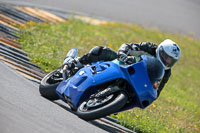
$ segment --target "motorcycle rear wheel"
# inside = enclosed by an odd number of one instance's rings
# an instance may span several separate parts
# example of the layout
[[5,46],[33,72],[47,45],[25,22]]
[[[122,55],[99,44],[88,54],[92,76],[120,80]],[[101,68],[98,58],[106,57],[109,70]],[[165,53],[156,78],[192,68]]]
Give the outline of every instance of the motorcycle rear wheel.
[[[47,74],[42,80],[39,86],[39,91],[42,96],[50,100],[58,100],[59,98],[57,94],[56,93],[56,89],[59,84],[62,80],[62,76],[60,78],[59,74],[62,75],[61,73],[60,72],[61,68],[59,68],[55,70],[54,71]],[[56,77],[57,79],[57,80],[55,79]],[[58,79],[59,78],[61,79]]]
[[97,108],[93,107],[92,109],[88,109],[87,106],[87,105],[90,100],[84,102],[80,104],[80,105],[77,110],[77,115],[81,118],[87,121],[96,119],[107,116],[108,115],[109,115],[118,111],[126,104],[127,100],[127,95],[126,93],[121,91],[121,92],[113,94],[112,94],[108,97],[112,97],[110,96],[113,95],[114,95],[112,99],[107,101],[106,100],[105,105],[97,107],[99,106],[95,107]]

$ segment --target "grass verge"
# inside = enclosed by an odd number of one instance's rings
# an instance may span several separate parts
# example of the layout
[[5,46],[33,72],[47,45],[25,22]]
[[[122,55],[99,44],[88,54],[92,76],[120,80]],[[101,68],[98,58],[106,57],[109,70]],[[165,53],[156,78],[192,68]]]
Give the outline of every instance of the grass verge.
[[159,44],[163,40],[168,38],[173,40],[180,45],[182,52],[181,58],[172,71],[172,76],[159,97],[153,104],[144,110],[137,108],[121,113],[115,116],[111,116],[120,119],[120,124],[125,126],[138,132],[200,132],[200,75],[200,40],[195,40],[190,37],[175,35],[177,34],[164,33],[157,30],[150,30],[134,25],[126,24],[110,23],[102,25],[93,25],[77,20],[72,19],[65,23],[49,24],[42,23],[40,24],[31,23],[25,27],[21,27],[20,39],[18,40],[25,51],[29,53],[29,55],[33,60],[31,61],[41,66],[43,70],[49,72],[61,65],[66,54],[71,48],[78,48],[80,56],[89,51],[93,47],[99,45],[107,46],[116,50],[117,50],[122,43],[149,41]]

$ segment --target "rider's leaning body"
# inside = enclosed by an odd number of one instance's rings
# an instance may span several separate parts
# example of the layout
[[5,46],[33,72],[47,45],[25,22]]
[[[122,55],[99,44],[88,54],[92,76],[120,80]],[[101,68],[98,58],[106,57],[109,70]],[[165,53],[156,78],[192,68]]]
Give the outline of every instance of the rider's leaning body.
[[158,95],[159,97],[160,93],[169,79],[169,78],[171,74],[171,67],[179,60],[180,56],[180,49],[176,43],[168,39],[159,44],[159,46],[158,46],[151,42],[133,43],[126,43],[121,45],[117,52],[107,47],[103,46],[97,46],[91,49],[89,52],[78,59],[72,60],[68,63],[70,64],[74,64],[74,66],[81,67],[81,66],[89,64],[93,62],[102,61],[111,61],[117,58],[118,58],[118,60],[125,63],[126,64],[130,64],[134,63],[136,59],[135,57],[139,57],[142,55],[150,55],[156,57],[161,63],[165,69],[165,73],[162,79],[158,88]]

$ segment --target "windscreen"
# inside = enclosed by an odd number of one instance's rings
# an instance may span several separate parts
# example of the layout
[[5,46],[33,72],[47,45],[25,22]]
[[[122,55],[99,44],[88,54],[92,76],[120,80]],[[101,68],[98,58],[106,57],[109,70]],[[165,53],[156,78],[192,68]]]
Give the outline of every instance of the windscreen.
[[152,84],[156,83],[154,82],[157,81],[161,80],[164,75],[164,69],[162,65],[158,59],[152,56],[146,56],[144,60],[145,61],[147,65],[147,69],[148,75]]

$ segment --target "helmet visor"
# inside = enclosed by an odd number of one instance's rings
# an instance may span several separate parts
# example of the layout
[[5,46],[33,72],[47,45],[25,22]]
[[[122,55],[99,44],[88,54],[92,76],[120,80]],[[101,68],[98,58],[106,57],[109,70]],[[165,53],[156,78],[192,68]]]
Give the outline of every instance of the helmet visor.
[[171,68],[177,61],[177,59],[175,59],[167,54],[164,50],[162,46],[161,46],[159,50],[159,55],[162,62],[166,67],[170,67]]

